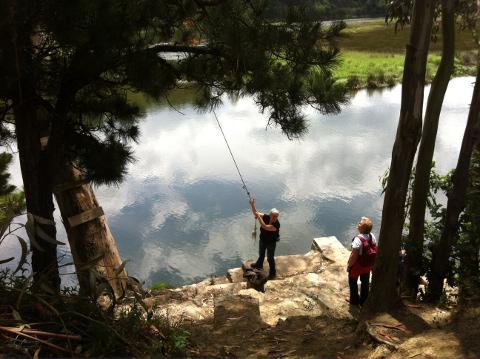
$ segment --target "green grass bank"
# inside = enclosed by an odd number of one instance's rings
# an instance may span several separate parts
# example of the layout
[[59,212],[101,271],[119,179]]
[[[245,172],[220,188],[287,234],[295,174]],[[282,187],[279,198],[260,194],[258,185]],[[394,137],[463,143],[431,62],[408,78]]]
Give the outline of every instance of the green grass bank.
[[[408,40],[410,29],[408,25],[402,29],[398,28],[396,32],[394,24],[385,24],[383,19],[349,23],[338,41],[338,45],[341,51],[341,62],[334,72],[335,77],[348,82],[353,88],[373,88],[391,86],[401,81],[402,77],[406,44]],[[456,54],[454,76],[475,75],[474,55],[475,45],[470,32],[457,30],[456,37]],[[427,67],[427,81],[432,81],[441,59],[441,34],[438,32],[431,44]]]

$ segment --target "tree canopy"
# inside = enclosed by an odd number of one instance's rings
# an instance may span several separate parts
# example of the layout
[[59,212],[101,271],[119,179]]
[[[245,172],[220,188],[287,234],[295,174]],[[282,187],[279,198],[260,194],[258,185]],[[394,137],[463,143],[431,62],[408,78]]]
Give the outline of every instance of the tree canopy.
[[[253,94],[260,109],[267,112],[271,121],[279,125],[288,136],[299,136],[306,128],[300,109],[302,105],[313,104],[323,112],[335,112],[346,99],[344,89],[333,81],[330,71],[336,63],[338,53],[329,40],[344,27],[339,23],[326,29],[308,17],[305,8],[290,11],[285,24],[273,24],[265,19],[267,1],[221,1],[217,2],[187,1],[82,1],[69,2],[47,1],[34,4],[24,1],[3,1],[3,9],[11,5],[10,11],[3,11],[3,25],[8,31],[15,23],[15,31],[10,33],[20,50],[29,55],[32,62],[26,67],[18,68],[13,52],[3,52],[0,56],[3,65],[2,106],[5,120],[8,115],[8,103],[19,93],[18,76],[30,77],[34,83],[34,104],[51,118],[51,147],[59,148],[52,136],[56,127],[66,140],[66,154],[78,160],[91,177],[101,182],[111,182],[121,178],[125,171],[124,164],[133,158],[126,142],[139,138],[135,120],[143,113],[126,99],[126,91],[141,91],[156,98],[163,96],[181,81],[193,81],[198,85],[203,96],[200,106],[216,106],[224,93]],[[184,57],[179,61],[170,61],[163,55],[172,52],[181,53]],[[18,40],[32,38],[31,48],[22,47]]]
[[[78,168],[85,179],[106,184],[121,181],[133,156],[129,143],[138,139],[137,121],[142,115],[141,109],[127,100],[128,91],[144,93],[154,98],[165,97],[168,91],[185,83],[194,83],[200,93],[198,106],[210,110],[220,103],[224,94],[252,95],[260,110],[268,115],[269,123],[278,125],[288,137],[299,137],[306,129],[302,106],[311,105],[324,113],[340,111],[340,104],[347,102],[346,88],[332,79],[332,69],[338,61],[338,51],[332,40],[346,25],[341,22],[326,27],[311,18],[309,8],[292,6],[284,22],[274,23],[266,18],[267,1],[185,0],[146,1],[114,0],[43,1],[34,3],[23,0],[1,0],[0,5],[1,50],[0,55],[0,119],[5,129],[15,130],[23,176],[28,212],[36,216],[38,225],[46,235],[36,241],[49,250],[40,253],[33,249],[33,272],[42,272],[46,266],[53,273],[52,265],[56,260],[56,248],[52,193],[62,181],[59,175],[67,164]],[[59,280],[54,280],[51,286],[59,286]],[[171,61],[172,52],[177,58]]]

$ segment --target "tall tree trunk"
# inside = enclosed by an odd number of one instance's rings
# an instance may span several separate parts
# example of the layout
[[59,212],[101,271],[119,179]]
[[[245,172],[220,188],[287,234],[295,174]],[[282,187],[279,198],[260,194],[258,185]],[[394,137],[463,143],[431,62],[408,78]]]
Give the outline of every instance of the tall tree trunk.
[[48,157],[45,151],[42,151],[35,89],[35,75],[32,70],[32,53],[31,30],[20,27],[24,25],[22,19],[17,19],[15,12],[16,2],[11,2],[12,18],[12,37],[13,59],[17,73],[18,85],[18,93],[14,102],[14,110],[16,134],[27,209],[29,216],[29,221],[32,226],[29,235],[31,241],[32,257],[32,269],[34,276],[34,283],[46,286],[55,292],[59,291],[60,286],[55,239],[56,233],[55,225],[53,221],[53,214],[54,208]]
[[[27,211],[29,215],[29,222],[33,225],[29,235],[31,241],[32,259],[32,269],[34,276],[34,281],[38,284],[44,284],[54,291],[60,291],[60,281],[57,258],[56,244],[52,242],[56,236],[56,229],[53,220],[54,203],[47,169],[48,164],[40,146],[40,135],[35,127],[36,117],[36,109],[32,102],[25,97],[20,105],[16,106],[15,113],[17,143],[26,201]],[[47,240],[45,234],[52,239]]]
[[439,242],[432,250],[432,260],[427,297],[429,301],[435,302],[439,300],[443,291],[443,284],[449,269],[449,260],[452,251],[452,247],[455,243],[458,230],[458,219],[465,206],[467,188],[469,181],[469,170],[473,148],[480,135],[480,66],[478,66],[476,80],[471,103],[466,127],[455,172],[452,179],[453,183],[452,189],[448,192],[448,196],[446,215],[444,228]]
[[[62,184],[56,187],[55,195],[67,233],[78,277],[81,293],[88,295],[95,295],[98,282],[106,279],[111,286],[116,297],[121,296],[126,285],[127,273],[123,267],[119,253],[103,212],[99,206],[91,186],[83,181],[79,171],[71,165],[66,164],[62,178]],[[91,275],[95,276],[93,282]]]
[[391,165],[385,195],[379,239],[379,249],[373,273],[372,290],[367,302],[366,313],[373,313],[388,309],[396,303],[398,298],[396,288],[400,245],[404,221],[405,201],[414,157],[420,137],[422,122],[422,111],[424,92],[426,65],[432,26],[435,0],[418,0],[414,3],[410,40],[406,47],[406,54],[403,77],[401,109],[395,142],[393,147]]
[[460,248],[460,271],[459,297],[460,303],[466,304],[471,301],[476,301],[480,300],[480,237],[473,235],[469,235],[467,244],[465,242],[465,248]]
[[418,290],[419,277],[424,271],[423,261],[425,216],[427,199],[430,188],[430,175],[440,114],[444,98],[454,66],[455,39],[454,6],[454,0],[442,0],[442,38],[443,50],[441,62],[436,74],[429,94],[422,134],[417,161],[410,213],[410,220],[409,235],[406,247],[407,255],[406,289],[415,300]]
[[472,156],[470,170],[470,178],[468,190],[468,200],[467,198],[464,219],[465,223],[460,244],[457,246],[460,260],[459,273],[459,302],[465,306],[472,302],[477,303],[480,301],[480,144],[477,143]]

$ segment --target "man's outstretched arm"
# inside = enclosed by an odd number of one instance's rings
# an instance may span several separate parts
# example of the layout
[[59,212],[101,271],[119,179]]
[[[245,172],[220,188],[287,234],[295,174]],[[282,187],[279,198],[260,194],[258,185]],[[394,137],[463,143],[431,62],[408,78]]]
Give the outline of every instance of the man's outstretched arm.
[[256,208],[255,201],[254,197],[253,199],[252,197],[249,201],[253,215],[255,216],[253,217],[257,217],[257,213],[261,215],[259,216],[263,216],[263,213],[258,212]]

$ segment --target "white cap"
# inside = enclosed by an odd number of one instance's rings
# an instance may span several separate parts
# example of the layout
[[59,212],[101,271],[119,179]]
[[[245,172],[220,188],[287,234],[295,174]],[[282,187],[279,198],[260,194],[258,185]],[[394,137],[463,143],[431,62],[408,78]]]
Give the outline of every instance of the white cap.
[[270,214],[276,214],[277,216],[281,213],[275,208],[272,208],[270,212]]

